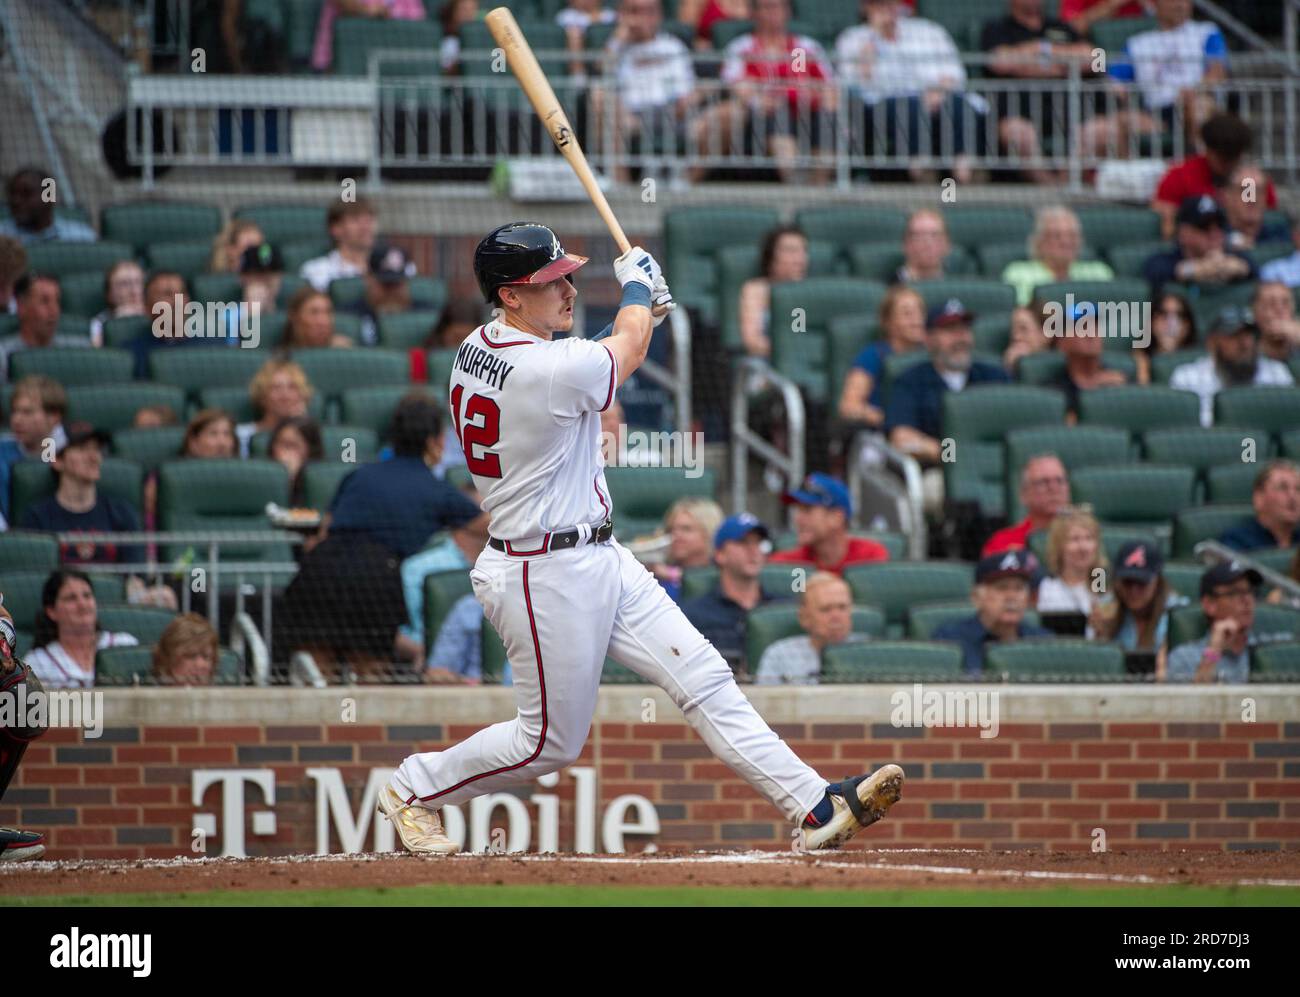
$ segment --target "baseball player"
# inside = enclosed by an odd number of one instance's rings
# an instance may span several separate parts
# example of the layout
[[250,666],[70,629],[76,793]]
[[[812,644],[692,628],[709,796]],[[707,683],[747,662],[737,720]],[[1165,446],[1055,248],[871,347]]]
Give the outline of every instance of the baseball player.
[[408,756],[379,794],[378,809],[393,822],[406,848],[415,853],[449,853],[458,849],[442,829],[438,808],[538,778],[574,763],[587,739],[606,655],[666,691],[710,749],[796,824],[795,847],[808,850],[838,846],[883,815],[900,796],[903,772],[897,765],[830,785],[771,730],[739,689],[724,658],[696,630],[642,564],[614,538],[613,509],[600,458],[600,413],[613,403],[616,389],[644,362],[655,323],[673,303],[656,260],[637,246],[615,260],[614,272],[624,291],[607,339],[551,338],[572,329],[576,292],[571,275],[588,260],[564,251],[556,235],[543,224],[513,223],[492,231],[477,247],[473,267],[482,292],[499,316],[473,332],[458,349],[450,381],[450,412],[484,508],[490,515],[490,539],[470,573],[475,594],[504,643],[512,670],[518,713],[445,750]]

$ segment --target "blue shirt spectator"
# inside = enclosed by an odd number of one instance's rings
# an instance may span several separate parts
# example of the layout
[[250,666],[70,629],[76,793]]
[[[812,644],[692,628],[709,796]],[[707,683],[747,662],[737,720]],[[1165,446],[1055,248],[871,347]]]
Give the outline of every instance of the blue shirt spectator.
[[[454,605],[440,629],[426,664],[426,670],[440,670],[449,674],[439,677],[444,681],[454,676],[475,684],[482,681],[482,630],[484,615],[482,607],[475,596],[471,594],[462,597]],[[510,665],[507,659],[500,683],[508,686],[513,684]]]
[[953,621],[937,627],[932,634],[932,640],[953,641],[961,646],[964,672],[974,675],[982,673],[985,666],[986,647],[989,643],[1027,637],[1051,637],[1051,631],[1024,621],[1029,601],[1030,583],[1038,567],[1037,557],[1025,550],[1009,550],[983,557],[977,564],[972,599],[976,612],[970,617]]
[[[936,628],[932,634],[933,640],[957,642],[961,647],[964,671],[975,676],[984,672],[987,644],[1005,639],[984,625],[977,613],[969,617],[944,624]],[[1017,638],[1054,636],[1053,632],[1037,625],[1026,623],[1022,620],[1015,628]]]

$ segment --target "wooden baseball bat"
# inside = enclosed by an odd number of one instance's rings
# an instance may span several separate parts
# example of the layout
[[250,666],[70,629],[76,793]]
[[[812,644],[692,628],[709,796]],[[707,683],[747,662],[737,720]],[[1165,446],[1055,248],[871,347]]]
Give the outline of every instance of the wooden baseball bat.
[[630,249],[631,245],[610,206],[591,169],[570,122],[511,11],[505,7],[497,7],[486,15],[486,23],[495,40],[505,53],[508,64],[560,152],[572,168],[616,242],[621,256]]

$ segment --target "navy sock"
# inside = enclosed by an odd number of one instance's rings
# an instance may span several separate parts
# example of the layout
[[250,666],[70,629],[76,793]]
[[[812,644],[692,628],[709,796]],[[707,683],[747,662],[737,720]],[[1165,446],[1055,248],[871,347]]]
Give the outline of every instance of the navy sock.
[[834,811],[830,794],[832,787],[828,785],[826,794],[822,799],[805,818],[805,824],[812,826],[820,826],[830,819]]

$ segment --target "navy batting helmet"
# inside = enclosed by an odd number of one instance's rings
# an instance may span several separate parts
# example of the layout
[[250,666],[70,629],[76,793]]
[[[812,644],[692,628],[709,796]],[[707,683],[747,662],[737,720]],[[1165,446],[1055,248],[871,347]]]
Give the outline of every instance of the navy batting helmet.
[[518,222],[502,226],[489,233],[476,248],[473,265],[476,278],[487,302],[496,305],[496,292],[499,287],[509,285],[542,284],[573,272],[588,262],[588,258],[565,252],[554,232],[548,227],[538,223]]

